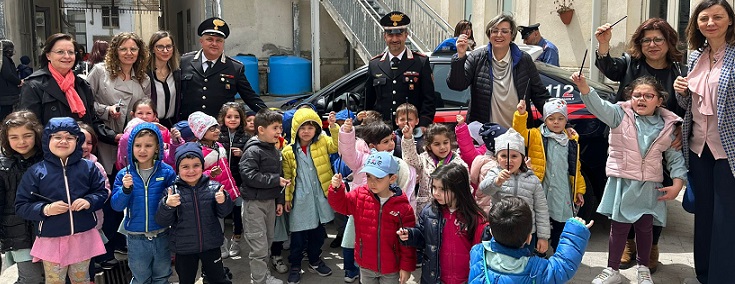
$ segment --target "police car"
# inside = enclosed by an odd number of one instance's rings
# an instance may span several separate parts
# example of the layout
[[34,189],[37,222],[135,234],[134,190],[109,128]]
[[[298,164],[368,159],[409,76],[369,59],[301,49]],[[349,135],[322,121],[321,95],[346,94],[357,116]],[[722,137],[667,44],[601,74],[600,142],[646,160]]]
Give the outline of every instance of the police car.
[[[608,127],[588,111],[581,100],[579,91],[569,78],[572,73],[558,67],[539,62],[535,62],[542,81],[552,97],[565,99],[568,104],[568,115],[569,121],[580,135],[580,157],[583,174],[587,182],[587,193],[585,197],[586,204],[580,212],[580,216],[589,219],[590,215],[595,211],[598,198],[602,196],[602,192],[606,181],[605,166],[608,145],[607,138]],[[310,103],[316,106],[317,111],[324,119],[331,110],[336,112],[348,106],[354,111],[364,110],[364,86],[367,79],[367,65],[364,65],[335,81],[314,94],[297,98],[285,103],[281,108],[287,110],[295,107],[301,103]],[[456,124],[456,114],[466,114],[467,106],[470,96],[470,87],[463,91],[450,90],[446,83],[446,79],[449,73],[452,53],[433,53],[428,57],[433,70],[435,91],[438,99],[434,123]],[[592,80],[588,80],[589,85],[595,89],[602,98],[613,101],[615,96],[615,91],[612,87]],[[541,48],[537,46],[518,45],[523,51],[527,52],[535,59],[541,52]],[[542,116],[542,112],[532,107],[533,117],[540,120]]]

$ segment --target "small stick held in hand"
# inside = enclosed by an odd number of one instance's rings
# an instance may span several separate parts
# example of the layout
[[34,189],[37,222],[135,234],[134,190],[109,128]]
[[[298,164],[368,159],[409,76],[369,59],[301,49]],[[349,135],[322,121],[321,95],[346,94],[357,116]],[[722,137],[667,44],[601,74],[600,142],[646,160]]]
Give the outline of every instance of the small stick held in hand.
[[56,202],[55,201],[47,197],[42,195],[35,192],[31,192],[31,195],[35,196],[41,199],[50,203]]
[[610,28],[611,28],[623,20],[627,18],[627,15],[624,16],[620,19],[611,25]]
[[510,172],[510,143],[508,143],[507,148],[507,155],[506,159],[507,163],[507,170]]
[[585,52],[582,63],[580,67],[579,75],[581,76],[583,69],[583,67],[585,63],[588,52],[588,49],[586,49]]
[[399,230],[402,230],[404,228],[401,216],[401,213],[399,212],[397,212],[399,221],[399,226],[400,226]]

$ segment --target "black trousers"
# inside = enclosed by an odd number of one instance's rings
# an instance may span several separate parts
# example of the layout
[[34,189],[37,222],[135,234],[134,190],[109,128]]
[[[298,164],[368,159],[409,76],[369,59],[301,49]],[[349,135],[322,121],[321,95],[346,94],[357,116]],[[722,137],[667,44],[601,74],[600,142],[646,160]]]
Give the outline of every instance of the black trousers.
[[176,258],[175,269],[179,277],[179,283],[184,284],[194,284],[196,280],[200,260],[201,262],[201,267],[209,283],[214,284],[230,284],[232,283],[225,275],[224,267],[222,262],[220,248],[216,248],[204,252],[193,254],[176,254]]

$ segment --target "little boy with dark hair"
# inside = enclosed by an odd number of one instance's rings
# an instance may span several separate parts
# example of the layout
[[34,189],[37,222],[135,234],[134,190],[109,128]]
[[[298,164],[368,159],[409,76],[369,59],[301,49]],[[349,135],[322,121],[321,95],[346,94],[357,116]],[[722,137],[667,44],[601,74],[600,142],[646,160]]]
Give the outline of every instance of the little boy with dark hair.
[[594,224],[592,220],[588,225],[579,217],[571,218],[567,221],[561,236],[559,244],[553,256],[549,259],[544,259],[533,254],[526,246],[532,240],[533,217],[530,207],[523,199],[512,196],[508,196],[493,204],[488,215],[488,220],[493,237],[490,241],[485,241],[474,246],[470,254],[470,268],[469,283],[565,283],[573,277],[580,264],[590,236],[589,228]]
[[277,112],[263,107],[255,116],[254,121],[256,135],[248,140],[242,150],[243,152],[239,165],[240,172],[243,182],[240,189],[243,202],[242,206],[244,235],[250,250],[249,254],[252,283],[282,284],[282,281],[271,276],[267,261],[275,233],[276,216],[280,216],[283,212],[284,198],[283,187],[289,184],[289,180],[281,177],[282,170],[281,153],[275,146],[281,136],[283,116]]

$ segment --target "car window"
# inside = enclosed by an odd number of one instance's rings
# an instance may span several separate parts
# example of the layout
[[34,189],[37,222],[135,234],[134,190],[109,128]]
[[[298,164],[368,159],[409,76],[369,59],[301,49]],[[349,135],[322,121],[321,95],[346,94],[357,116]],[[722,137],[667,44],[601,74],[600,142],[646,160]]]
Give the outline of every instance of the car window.
[[450,66],[449,61],[445,63],[433,63],[433,71],[435,91],[439,92],[444,102],[444,108],[451,108],[466,107],[468,101],[470,97],[469,87],[463,91],[459,91],[451,90],[447,85],[446,80],[450,70]]

